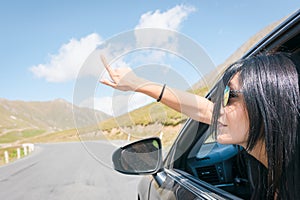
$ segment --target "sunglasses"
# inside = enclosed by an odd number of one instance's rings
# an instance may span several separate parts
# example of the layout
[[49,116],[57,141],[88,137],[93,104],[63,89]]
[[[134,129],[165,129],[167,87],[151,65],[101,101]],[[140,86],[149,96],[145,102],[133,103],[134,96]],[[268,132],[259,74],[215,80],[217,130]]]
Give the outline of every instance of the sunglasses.
[[227,84],[224,90],[223,99],[223,105],[225,108],[228,104],[230,98],[234,98],[238,97],[238,93],[242,93],[242,91],[238,90],[230,90],[230,88]]

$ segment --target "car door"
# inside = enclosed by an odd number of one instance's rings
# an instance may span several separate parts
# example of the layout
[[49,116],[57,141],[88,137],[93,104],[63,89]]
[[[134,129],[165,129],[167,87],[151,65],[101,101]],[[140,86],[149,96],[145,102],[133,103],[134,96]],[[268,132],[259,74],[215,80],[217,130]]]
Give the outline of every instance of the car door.
[[[164,170],[156,175],[152,177],[149,193],[149,199],[160,199],[164,200],[175,199],[240,199],[240,198],[225,191],[213,185],[202,180],[194,169],[200,166],[196,165],[204,161],[204,165],[203,169],[207,169],[208,163],[206,159],[202,160],[195,157],[202,154],[208,156],[217,151],[219,151],[219,147],[211,151],[207,148],[201,148],[203,144],[215,142],[212,138],[211,132],[208,125],[197,122],[193,120],[189,120],[184,127],[179,135],[165,161]],[[232,152],[232,156],[224,155],[219,155],[219,158],[214,159],[210,164],[217,169],[217,164],[214,163],[220,163],[220,159],[223,163],[227,162],[226,167],[222,168],[223,173],[227,175],[226,180],[221,184],[217,184],[224,186],[231,181],[233,181],[232,176],[228,177],[232,170],[231,166],[228,162],[231,162],[232,157],[236,156],[237,151],[233,150]],[[212,178],[210,171],[203,171],[204,175],[207,175]],[[218,175],[215,179],[222,179],[222,176]],[[192,163],[192,159],[196,158],[197,162]],[[228,145],[227,151],[233,145]],[[227,172],[223,171],[227,169]],[[224,146],[222,146],[223,150]]]
[[182,171],[171,170],[167,170],[163,173],[165,173],[166,178],[162,185],[158,184],[154,178],[151,182],[149,196],[149,200],[176,200],[183,199],[187,200],[210,199],[214,199],[218,200],[227,199],[241,199],[223,191],[218,191],[211,186],[202,182],[202,183],[197,180],[188,174],[186,174]]

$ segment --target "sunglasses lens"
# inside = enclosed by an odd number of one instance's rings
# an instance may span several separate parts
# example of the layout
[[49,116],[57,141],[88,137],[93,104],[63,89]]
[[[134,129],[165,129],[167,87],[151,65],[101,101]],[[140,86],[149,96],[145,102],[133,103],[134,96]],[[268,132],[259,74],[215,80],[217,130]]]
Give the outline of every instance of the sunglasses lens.
[[223,99],[223,106],[225,107],[227,104],[229,100],[230,87],[228,86],[226,86],[224,90]]

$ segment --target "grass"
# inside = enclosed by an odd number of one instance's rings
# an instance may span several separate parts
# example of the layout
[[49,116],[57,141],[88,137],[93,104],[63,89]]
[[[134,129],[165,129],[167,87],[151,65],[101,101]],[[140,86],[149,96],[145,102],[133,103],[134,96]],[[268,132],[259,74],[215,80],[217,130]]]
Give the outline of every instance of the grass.
[[45,131],[46,130],[42,130],[30,129],[32,130],[15,131],[9,132],[0,137],[0,143],[11,143],[28,138],[35,137],[35,136],[43,134]]
[[79,140],[76,129],[69,129],[71,130],[67,130],[55,132],[44,134],[36,137],[30,138],[28,138],[22,141],[23,142],[40,143],[62,142],[66,142],[79,141]]

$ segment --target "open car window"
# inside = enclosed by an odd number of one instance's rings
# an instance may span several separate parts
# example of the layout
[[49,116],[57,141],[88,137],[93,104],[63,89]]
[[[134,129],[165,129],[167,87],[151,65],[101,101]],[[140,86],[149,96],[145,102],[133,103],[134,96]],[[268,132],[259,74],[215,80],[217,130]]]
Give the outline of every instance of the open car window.
[[[237,145],[222,145],[217,143],[207,125],[206,129],[200,127],[205,127],[203,124],[199,123],[199,127],[197,130],[197,134],[185,132],[185,134],[197,135],[197,140],[190,144],[190,146],[184,156],[180,157],[180,161],[175,162],[175,167],[188,173],[197,179],[205,182],[217,188],[221,189],[244,199],[249,199],[251,195],[251,188],[252,188],[249,174],[251,174],[247,164],[247,160],[251,159],[244,149]],[[300,18],[299,13],[291,17],[291,20],[281,26],[273,33],[268,36],[259,44],[248,52],[244,57],[255,55],[265,51],[272,52],[282,51],[289,52],[299,67],[300,61]],[[213,95],[214,90],[213,89],[209,95]]]

